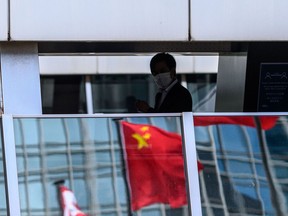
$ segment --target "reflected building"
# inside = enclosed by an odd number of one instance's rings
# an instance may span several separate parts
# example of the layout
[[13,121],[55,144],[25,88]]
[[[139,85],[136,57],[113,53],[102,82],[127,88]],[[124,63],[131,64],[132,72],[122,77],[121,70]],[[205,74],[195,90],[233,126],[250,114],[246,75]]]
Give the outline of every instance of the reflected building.
[[[205,127],[195,127],[196,135],[197,149],[198,155],[205,167],[204,172],[200,174],[202,206],[204,215],[287,215],[287,199],[284,185],[279,182],[283,181],[276,175],[284,169],[288,169],[284,158],[280,156],[286,151],[287,147],[285,143],[287,139],[287,118],[284,117],[279,119],[277,125],[271,129],[263,131],[259,134],[256,128],[252,127],[235,125],[221,125]],[[283,149],[279,150],[279,146],[275,139],[282,142]],[[278,162],[283,165],[282,170],[275,166]],[[274,151],[275,147],[279,151]]]
[[[129,202],[127,192],[123,162],[123,157],[117,124],[114,118],[74,118],[14,118],[14,123],[17,161],[21,215],[34,216],[60,215],[60,212],[56,188],[53,183],[60,179],[65,179],[65,184],[74,192],[81,210],[90,215],[127,216],[129,211]],[[256,127],[224,124],[194,127],[198,158],[204,166],[204,170],[199,175],[201,195],[202,214],[207,216],[238,215],[287,215],[287,178],[285,174],[287,169],[287,117],[280,117],[272,129],[259,131]],[[124,119],[134,123],[154,125],[165,130],[182,134],[180,117],[133,117]],[[139,216],[148,215],[163,216],[174,215],[184,216],[189,215],[187,206],[175,209],[163,204],[154,204],[143,208],[133,214]],[[3,181],[1,189],[4,191]]]
[[[123,161],[123,156],[119,139],[119,132],[115,121],[111,118],[49,118],[45,119],[29,118],[16,118],[14,122],[16,140],[16,146],[18,173],[19,188],[21,209],[21,215],[33,215],[37,216],[60,215],[60,210],[57,198],[57,192],[54,182],[60,179],[64,179],[66,185],[70,187],[74,192],[81,210],[85,212],[89,215],[128,215],[129,200],[127,200],[127,189],[125,183]],[[170,118],[159,117],[150,119],[146,118],[133,118],[129,121],[145,124],[154,124],[160,126],[164,129],[181,133],[179,119],[174,117]],[[187,206],[179,209],[173,209],[164,205],[156,204],[139,211],[136,215],[187,215]]]

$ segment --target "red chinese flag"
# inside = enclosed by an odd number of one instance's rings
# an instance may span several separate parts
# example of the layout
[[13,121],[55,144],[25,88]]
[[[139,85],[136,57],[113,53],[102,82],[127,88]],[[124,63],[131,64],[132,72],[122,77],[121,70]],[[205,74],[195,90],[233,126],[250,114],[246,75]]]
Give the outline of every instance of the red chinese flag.
[[[256,127],[254,117],[248,116],[194,116],[194,126],[207,126],[215,124],[234,124],[241,125],[245,126]],[[275,126],[276,122],[278,118],[277,116],[263,116],[259,117],[259,118],[262,130],[268,130]]]
[[[181,207],[183,205],[187,204],[184,170],[184,164],[182,150],[182,140],[179,134],[168,132],[154,126],[141,124],[134,124],[122,121],[122,134],[124,149],[126,154],[127,176],[130,184],[131,204],[132,211],[135,211],[145,206],[156,203],[161,203],[168,204],[173,208]],[[199,162],[198,169],[202,169],[204,167]]]
[[78,205],[75,197],[73,192],[66,187],[62,185],[61,185],[58,187],[60,191],[60,195],[61,207],[63,212],[63,216],[86,216],[80,209]]

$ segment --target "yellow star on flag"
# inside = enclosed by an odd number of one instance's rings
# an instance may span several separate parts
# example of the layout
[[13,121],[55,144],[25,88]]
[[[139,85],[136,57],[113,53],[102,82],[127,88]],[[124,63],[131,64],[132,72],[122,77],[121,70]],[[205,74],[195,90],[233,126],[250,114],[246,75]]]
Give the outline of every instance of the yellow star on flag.
[[151,135],[150,133],[145,133],[143,136],[144,139],[146,140],[150,139]]
[[142,126],[140,130],[144,132],[149,130],[149,127],[147,126],[143,126],[143,128]]
[[140,134],[135,133],[131,135],[133,136],[132,137],[137,140],[138,144],[138,148],[139,150],[145,147],[148,148],[149,146],[150,145],[146,142],[145,138],[140,135]]

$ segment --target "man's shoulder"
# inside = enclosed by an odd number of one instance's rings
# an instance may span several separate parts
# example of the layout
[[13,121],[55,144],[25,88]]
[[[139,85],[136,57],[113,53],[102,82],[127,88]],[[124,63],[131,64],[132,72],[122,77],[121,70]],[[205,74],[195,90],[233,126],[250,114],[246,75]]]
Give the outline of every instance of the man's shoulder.
[[177,82],[173,88],[173,90],[180,92],[182,92],[184,94],[189,94],[190,96],[190,93],[188,89],[183,86],[178,82]]
[[179,83],[178,83],[176,84],[175,84],[169,93],[168,93],[166,102],[165,103],[168,107],[168,102],[171,107],[167,108],[167,106],[165,111],[170,112],[177,112],[192,111],[192,106],[193,102],[192,101],[192,97],[188,89],[183,86]]

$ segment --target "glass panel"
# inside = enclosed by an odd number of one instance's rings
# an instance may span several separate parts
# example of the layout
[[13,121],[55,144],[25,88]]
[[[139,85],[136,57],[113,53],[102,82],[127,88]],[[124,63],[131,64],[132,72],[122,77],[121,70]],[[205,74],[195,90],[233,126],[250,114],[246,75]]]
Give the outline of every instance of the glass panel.
[[157,91],[156,87],[150,75],[129,75],[117,75],[93,76],[92,83],[93,102],[94,112],[97,113],[137,113],[135,105],[136,99],[141,100],[152,102],[151,105],[155,104],[154,103],[154,96]]
[[194,116],[195,135],[198,160],[203,164],[204,168],[199,175],[200,183],[202,208],[203,215],[267,215],[271,216],[288,215],[288,199],[287,195],[288,165],[288,120],[287,116],[238,116],[233,116]]
[[5,184],[5,177],[4,170],[3,157],[2,144],[3,146],[2,139],[3,139],[2,136],[2,119],[0,119],[0,153],[0,215],[7,215],[6,197]]
[[62,209],[58,199],[64,196],[66,204],[69,208],[78,208],[70,202],[74,196],[79,207],[78,211],[81,211],[88,215],[107,216],[126,216],[131,209],[135,215],[176,216],[187,216],[188,212],[184,172],[184,165],[182,149],[181,126],[180,117],[136,117],[122,118],[121,121],[106,117],[100,118],[57,118],[53,117],[43,118],[14,118],[15,136],[17,140],[16,150],[17,154],[19,188],[20,194],[21,215],[38,216],[48,216],[61,215]]
[[86,98],[84,80],[84,76],[76,75],[69,75],[45,76],[41,75],[41,87],[42,109],[44,114],[68,114],[87,113],[86,102]]
[[193,100],[193,111],[196,112],[214,112],[216,93],[216,84],[217,74],[215,73],[203,73],[201,74],[188,74],[186,75],[187,83],[187,88],[190,92],[192,96]]
[[[155,95],[158,90],[150,74],[128,74],[133,72],[128,72],[122,71],[124,68],[120,68],[117,74],[93,75],[85,75],[91,77],[92,90],[93,110],[94,113],[137,113],[135,106],[135,100],[138,99],[146,101],[152,106],[154,107]],[[44,114],[70,114],[87,113],[87,106],[85,84],[85,76],[79,75],[73,75],[41,75],[41,87],[42,109]],[[198,71],[198,74],[181,74],[181,71],[178,71],[177,79],[181,82],[187,83],[187,88],[191,93],[193,100],[193,112],[210,112],[214,111],[216,91],[216,82],[217,74],[212,71],[209,73],[203,73],[203,71]]]
[[[135,100],[138,99],[146,101],[153,107],[155,99],[155,95],[158,90],[150,74],[143,74],[139,75],[133,74],[128,74],[122,75],[116,74],[114,75],[101,75],[93,76],[92,79],[93,104],[95,113],[137,113],[135,106]],[[193,111],[199,112],[204,111],[214,111],[216,91],[216,82],[217,74],[213,73],[189,74],[179,74],[177,76],[178,81],[187,83],[187,88],[191,93],[193,100]]]

